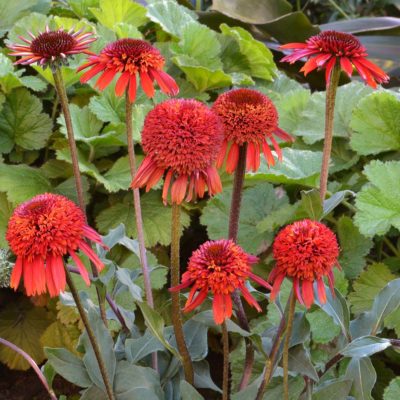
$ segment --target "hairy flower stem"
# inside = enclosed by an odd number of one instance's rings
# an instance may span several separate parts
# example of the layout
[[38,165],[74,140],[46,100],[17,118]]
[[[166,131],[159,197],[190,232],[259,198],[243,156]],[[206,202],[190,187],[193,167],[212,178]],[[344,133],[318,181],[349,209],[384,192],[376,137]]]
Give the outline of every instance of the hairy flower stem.
[[[185,378],[187,382],[193,385],[194,381],[194,374],[193,367],[189,352],[187,348],[184,336],[181,314],[180,299],[180,292],[171,292],[172,308],[172,321],[177,344],[180,355],[181,355]],[[180,228],[181,230],[180,221],[180,206],[173,202],[172,207],[172,218],[171,241],[171,286],[173,287],[179,285],[180,281]]]
[[[57,66],[53,74],[56,91],[58,95],[58,99],[61,105],[65,121],[70,152],[77,195],[78,199],[78,203],[84,214],[87,223],[87,219],[82,182],[79,167],[78,154],[74,134],[68,99],[62,75],[61,69]],[[107,326],[107,322],[105,306],[105,296],[102,295],[100,290],[96,285],[96,289],[101,317],[105,325]],[[91,262],[91,268],[93,276],[98,278],[98,272],[95,265]]]
[[289,376],[289,348],[292,331],[295,312],[296,301],[296,297],[293,290],[292,290],[290,295],[290,299],[289,308],[287,319],[287,326],[285,336],[283,351],[282,359],[283,369],[283,383],[284,393],[283,400],[289,400],[289,384],[288,380]]
[[49,397],[53,400],[57,400],[57,397],[52,389],[50,388],[44,375],[36,363],[29,354],[28,354],[20,348],[14,344],[2,338],[0,338],[0,343],[8,347],[17,353],[25,359],[30,365],[47,391],[49,393]]
[[333,134],[334,116],[334,112],[336,93],[339,81],[340,75],[340,68],[337,64],[333,69],[331,75],[330,83],[327,87],[326,94],[325,121],[325,135],[324,140],[323,155],[320,178],[320,196],[322,203],[325,199],[327,190],[327,186],[329,171],[329,166],[332,147]]
[[[133,200],[135,212],[135,218],[139,249],[140,260],[144,282],[145,292],[147,304],[153,309],[154,307],[154,302],[149,269],[144,238],[144,234],[142,214],[141,206],[140,193],[139,189],[133,189]],[[126,100],[126,129],[129,163],[130,170],[132,181],[136,173],[136,162],[134,149],[133,134],[132,103],[129,98],[128,91],[126,91],[125,102]],[[152,365],[155,370],[158,370],[158,364],[157,353],[152,353]]]
[[70,274],[68,267],[65,265],[66,278],[68,286],[74,299],[76,305],[82,321],[85,327],[95,355],[99,368],[108,396],[109,400],[115,400],[115,398],[111,384],[108,375],[105,362],[102,356],[99,345],[93,330],[90,324],[87,316],[80,299],[78,292]]
[[228,400],[229,396],[229,337],[226,322],[224,321],[221,326],[222,330],[223,352],[223,395],[222,400]]
[[[237,243],[238,230],[243,187],[245,175],[246,163],[247,143],[244,143],[239,149],[239,157],[237,166],[234,177],[229,222],[229,228],[228,237]],[[250,339],[245,338],[246,348],[245,363],[242,377],[239,386],[239,390],[244,389],[248,385],[251,375],[254,359],[254,350],[253,345]],[[235,291],[232,296],[236,307],[236,310],[239,323],[242,329],[250,331],[249,324],[238,291]]]

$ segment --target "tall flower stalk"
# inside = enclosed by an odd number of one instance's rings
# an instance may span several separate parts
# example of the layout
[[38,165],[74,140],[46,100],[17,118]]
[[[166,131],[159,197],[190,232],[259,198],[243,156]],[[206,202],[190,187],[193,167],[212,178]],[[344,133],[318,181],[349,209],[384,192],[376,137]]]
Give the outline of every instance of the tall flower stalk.
[[293,63],[304,58],[308,59],[300,70],[306,75],[316,69],[325,69],[326,93],[325,132],[323,155],[320,180],[320,195],[321,201],[324,201],[326,195],[329,170],[329,165],[332,145],[334,114],[336,91],[338,85],[341,69],[350,77],[353,75],[353,66],[365,82],[371,87],[376,88],[378,83],[386,83],[389,79],[388,75],[380,68],[367,59],[368,54],[366,49],[355,36],[347,33],[332,31],[324,31],[317,35],[311,37],[304,43],[289,43],[281,46],[281,49],[292,51],[292,54],[283,57],[281,61]]
[[[252,89],[237,89],[226,92],[219,96],[213,106],[213,110],[219,115],[223,123],[225,138],[216,164],[221,167],[226,157],[226,171],[230,173],[235,172],[232,192],[228,236],[233,241],[237,242],[242,194],[246,170],[257,171],[260,165],[260,153],[263,152],[268,165],[274,165],[275,161],[269,143],[271,143],[279,159],[282,160],[282,152],[274,136],[290,142],[294,139],[288,134],[278,127],[278,113],[272,101],[262,93]],[[246,350],[244,370],[238,390],[245,388],[249,382],[254,361],[254,349],[251,341],[246,337]],[[250,331],[249,324],[239,294],[235,293],[233,297],[240,326],[245,330]]]

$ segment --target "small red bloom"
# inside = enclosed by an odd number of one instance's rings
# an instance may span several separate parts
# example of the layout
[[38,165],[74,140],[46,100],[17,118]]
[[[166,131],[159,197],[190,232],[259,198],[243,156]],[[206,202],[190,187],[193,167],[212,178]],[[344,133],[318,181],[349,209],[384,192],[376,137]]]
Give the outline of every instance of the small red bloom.
[[223,138],[222,128],[217,116],[205,105],[198,101],[190,99],[171,99],[157,105],[146,116],[142,133],[142,145],[146,156],[136,174],[131,186],[135,188],[146,186],[146,192],[157,183],[166,171],[166,174],[162,197],[166,203],[170,184],[172,201],[177,204],[181,203],[187,194],[186,201],[191,201],[196,195],[200,198],[204,196],[206,185],[210,196],[222,191],[222,186],[217,170],[213,164],[217,157]]
[[340,68],[351,78],[354,66],[364,81],[375,89],[378,83],[384,83],[389,80],[389,76],[380,68],[366,58],[368,55],[366,49],[355,36],[347,33],[332,31],[324,31],[317,35],[311,37],[304,43],[288,43],[279,48],[293,50],[293,53],[284,57],[281,61],[293,63],[304,57],[308,59],[301,70],[306,75],[310,72],[316,69],[326,68],[326,79],[327,85],[329,85],[331,73],[335,64],[340,64]]
[[34,197],[18,206],[14,211],[9,221],[6,236],[12,250],[17,257],[11,278],[10,286],[16,290],[23,275],[25,288],[28,296],[39,295],[48,291],[51,296],[56,296],[65,289],[66,279],[63,256],[69,254],[76,264],[86,284],[90,284],[89,274],[75,251],[80,250],[87,255],[100,272],[104,265],[85,240],[89,239],[97,243],[102,244],[101,238],[96,231],[86,225],[84,214],[75,203],[60,195],[46,193]]
[[7,46],[14,51],[10,55],[23,57],[15,63],[26,65],[36,63],[40,65],[67,63],[68,56],[81,53],[94,54],[88,50],[89,44],[96,40],[91,32],[83,34],[82,29],[76,32],[72,29],[68,31],[61,29],[55,31],[51,31],[47,25],[45,32],[40,32],[36,37],[28,31],[31,41],[21,36],[18,37],[27,44],[12,44]]
[[299,302],[309,308],[314,301],[313,282],[317,281],[318,296],[320,303],[326,303],[326,295],[323,277],[327,276],[332,293],[334,296],[334,281],[333,268],[335,265],[340,268],[337,260],[339,253],[339,248],[335,234],[330,229],[320,222],[305,219],[294,223],[283,228],[276,237],[273,246],[273,255],[276,261],[276,264],[269,277],[269,281],[274,284],[271,293],[271,300],[274,300],[280,288],[282,282],[285,277],[292,278],[296,296]]
[[178,94],[179,89],[173,78],[162,70],[165,64],[165,60],[158,50],[145,41],[137,39],[131,39],[127,38],[118,40],[109,44],[97,55],[90,56],[87,63],[78,68],[78,71],[91,67],[88,71],[83,74],[80,80],[83,84],[98,74],[102,73],[95,86],[100,90],[104,90],[118,73],[122,73],[119,78],[115,87],[115,95],[122,96],[128,87],[129,98],[131,102],[135,101],[137,85],[136,80],[136,75],[139,74],[142,88],[148,97],[152,98],[155,92],[152,81],[156,80],[161,89],[165,94],[174,96]]
[[231,90],[220,95],[215,102],[212,109],[218,114],[222,121],[224,127],[225,139],[218,158],[217,167],[222,167],[228,147],[230,143],[226,166],[226,171],[231,174],[237,167],[239,156],[239,147],[247,143],[247,150],[246,164],[247,170],[255,171],[259,168],[260,162],[260,152],[263,151],[268,165],[274,165],[275,162],[269,145],[267,139],[271,142],[280,160],[282,159],[282,155],[280,147],[274,137],[274,135],[286,141],[293,141],[294,139],[288,134],[278,127],[278,113],[272,101],[265,95],[257,90],[243,89],[239,89]]
[[245,253],[241,247],[237,245],[231,240],[222,239],[215,241],[208,241],[202,244],[198,250],[194,251],[189,261],[187,270],[183,275],[181,284],[170,289],[170,291],[177,291],[192,286],[184,310],[186,312],[192,311],[203,303],[206,298],[209,291],[211,291],[213,298],[213,309],[214,319],[217,325],[223,323],[226,318],[230,318],[232,314],[232,302],[231,295],[237,288],[241,291],[244,297],[249,304],[260,312],[261,308],[257,302],[252,296],[245,285],[246,280],[250,278],[260,285],[261,285],[271,290],[271,286],[261,278],[251,272],[251,265],[257,262],[258,258],[249,254]]

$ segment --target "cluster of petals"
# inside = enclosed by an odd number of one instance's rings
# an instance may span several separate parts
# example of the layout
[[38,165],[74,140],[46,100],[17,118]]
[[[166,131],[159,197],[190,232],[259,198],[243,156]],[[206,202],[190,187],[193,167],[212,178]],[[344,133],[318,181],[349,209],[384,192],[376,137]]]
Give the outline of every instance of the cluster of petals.
[[88,62],[79,67],[78,71],[91,68],[81,76],[80,81],[85,83],[96,75],[102,73],[94,85],[100,90],[104,90],[112,81],[117,74],[120,74],[115,87],[115,92],[116,96],[122,96],[128,89],[129,101],[135,102],[137,87],[137,76],[139,76],[142,89],[148,97],[152,98],[155,93],[153,82],[156,81],[163,92],[168,95],[178,95],[179,89],[174,79],[163,70],[165,62],[164,58],[157,49],[144,40],[127,38],[118,40],[109,44],[97,55],[93,55],[89,57]]
[[70,200],[60,195],[46,193],[35,197],[19,205],[14,211],[9,221],[6,236],[11,249],[16,256],[16,261],[11,277],[10,286],[16,290],[23,276],[26,295],[30,296],[43,294],[47,292],[52,296],[56,296],[65,290],[66,282],[66,275],[64,267],[64,256],[69,255],[75,262],[86,284],[90,284],[89,275],[83,263],[76,253],[79,249],[86,254],[100,272],[104,266],[99,258],[87,242],[88,239],[103,246],[100,235],[86,224],[84,215],[81,209]]
[[245,88],[241,88],[228,91],[220,95],[213,105],[213,109],[220,118],[223,124],[225,137],[217,162],[218,167],[222,166],[227,153],[226,170],[229,173],[234,172],[238,164],[239,158],[239,150],[241,146],[247,145],[246,164],[246,170],[257,171],[260,165],[260,153],[263,152],[268,165],[274,165],[275,161],[268,141],[270,141],[280,161],[282,158],[282,152],[275,138],[275,136],[285,141],[293,142],[293,137],[278,127],[278,113],[272,101],[265,95],[259,91]]
[[257,257],[245,253],[243,249],[231,240],[222,239],[215,241],[208,241],[203,244],[194,252],[189,260],[187,271],[183,274],[181,284],[170,289],[170,291],[179,291],[192,285],[184,310],[186,312],[192,311],[204,302],[209,292],[212,294],[213,313],[216,324],[221,324],[226,319],[231,317],[232,313],[232,293],[238,289],[249,304],[260,312],[261,310],[260,306],[250,293],[245,284],[246,280],[250,278],[260,285],[265,287],[271,289],[270,285],[251,271],[251,265],[258,261]]
[[221,181],[214,163],[217,157],[223,138],[222,128],[218,118],[207,106],[200,102],[192,99],[170,99],[157,105],[146,116],[142,133],[142,146],[146,155],[135,176],[131,186],[135,188],[145,187],[148,192],[166,173],[162,196],[164,203],[167,203],[170,185],[171,187],[171,199],[173,203],[180,204],[186,197],[186,201],[190,201],[196,197],[203,198],[207,186],[209,195],[213,195],[223,190]]
[[273,244],[273,255],[276,263],[268,279],[274,285],[271,294],[271,300],[275,299],[279,291],[281,284],[285,277],[292,279],[293,283],[294,291],[299,302],[308,308],[314,303],[314,282],[316,282],[319,302],[323,304],[326,302],[326,293],[323,278],[327,277],[332,294],[334,295],[334,283],[333,266],[340,267],[338,263],[339,248],[336,236],[328,227],[321,223],[313,220],[305,219],[294,223],[283,228],[277,235]]
[[331,73],[335,65],[340,65],[340,68],[351,78],[353,71],[353,66],[365,82],[372,87],[376,89],[377,83],[386,83],[389,79],[388,75],[380,68],[366,58],[368,55],[366,49],[355,36],[347,33],[332,31],[324,31],[317,35],[311,37],[304,43],[289,43],[281,46],[281,49],[291,50],[292,54],[286,56],[280,61],[293,63],[303,58],[308,59],[301,70],[306,75],[316,69],[326,69],[326,81],[329,86]]
[[88,50],[90,44],[96,40],[91,32],[84,33],[82,28],[75,32],[73,28],[67,31],[62,28],[54,31],[47,26],[44,32],[40,32],[36,37],[32,32],[28,32],[30,39],[20,36],[19,37],[25,44],[11,44],[7,46],[13,50],[9,55],[22,57],[15,63],[25,65],[37,63],[38,65],[45,66],[48,64],[58,64],[66,63],[68,56],[82,53],[89,54],[94,54]]

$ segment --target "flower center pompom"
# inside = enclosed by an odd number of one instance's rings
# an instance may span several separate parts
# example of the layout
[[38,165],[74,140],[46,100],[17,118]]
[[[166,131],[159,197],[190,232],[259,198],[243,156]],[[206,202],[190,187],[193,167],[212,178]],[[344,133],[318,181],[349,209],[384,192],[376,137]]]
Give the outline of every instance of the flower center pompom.
[[165,61],[163,57],[158,50],[145,41],[138,39],[131,39],[127,38],[118,40],[107,45],[101,54],[104,54],[111,58],[114,65],[119,68],[119,72],[129,71],[129,72],[134,73],[142,71],[148,71],[149,68],[159,70],[163,68]]
[[58,57],[63,54],[64,55],[70,51],[76,46],[77,42],[75,38],[69,33],[64,31],[59,30],[57,31],[51,31],[42,33],[32,40],[31,47],[33,53],[40,55],[43,57]]
[[74,250],[78,248],[82,239],[83,229],[85,225],[85,219],[81,210],[76,204],[62,196],[51,194],[44,194],[35,197],[31,200],[24,203],[17,207],[9,222],[7,234],[7,239],[13,252],[18,256],[26,257],[31,260],[36,256],[45,259],[49,253],[56,255],[63,255],[67,254],[68,250]]
[[339,253],[339,248],[335,234],[327,227],[321,223],[309,220],[302,220],[289,225],[280,231],[274,242],[273,249],[273,254],[276,261],[277,274],[283,274],[289,277],[312,281],[328,274],[336,263]]
[[240,145],[246,142],[260,143],[265,141],[265,136],[271,135],[278,125],[278,113],[272,101],[265,95],[255,90],[247,89],[235,89],[222,94],[218,98],[214,104],[213,109],[219,116],[223,123],[226,140],[235,142]]
[[248,255],[238,246],[231,241],[223,240],[213,242],[207,242],[194,252],[189,262],[188,268],[185,274],[189,274],[191,280],[195,281],[198,289],[206,288],[216,294],[229,294],[242,285],[247,278],[250,270]]
[[325,31],[315,36],[314,36],[307,41],[308,44],[316,48],[320,51],[324,53],[330,53],[335,56],[340,57],[345,56],[349,57],[362,56],[366,56],[366,50],[359,40],[354,36],[350,34],[341,32],[331,31]]
[[190,99],[171,99],[159,104],[147,114],[142,133],[142,144],[145,152],[157,165],[161,169],[172,169],[177,175],[189,175],[196,171],[206,170],[216,160],[223,138],[222,128],[217,116],[206,106],[200,102]]

